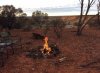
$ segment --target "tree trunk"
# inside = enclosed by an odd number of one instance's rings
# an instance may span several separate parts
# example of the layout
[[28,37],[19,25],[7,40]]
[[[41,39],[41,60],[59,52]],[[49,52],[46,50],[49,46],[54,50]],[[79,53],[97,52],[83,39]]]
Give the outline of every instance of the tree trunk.
[[82,32],[80,28],[77,30],[77,35],[80,36],[82,35]]
[[98,13],[98,23],[100,26],[100,23],[99,12]]

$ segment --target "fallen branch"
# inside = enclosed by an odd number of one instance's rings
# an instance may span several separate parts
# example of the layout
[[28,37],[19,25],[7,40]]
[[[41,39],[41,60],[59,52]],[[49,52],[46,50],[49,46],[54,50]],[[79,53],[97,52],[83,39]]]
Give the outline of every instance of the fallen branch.
[[98,62],[88,62],[90,63],[80,65],[80,67],[81,67],[85,68],[89,66],[97,63]]
[[89,62],[85,64],[80,65],[80,67],[85,68],[86,68],[95,64],[100,63],[100,59],[97,59],[97,60]]

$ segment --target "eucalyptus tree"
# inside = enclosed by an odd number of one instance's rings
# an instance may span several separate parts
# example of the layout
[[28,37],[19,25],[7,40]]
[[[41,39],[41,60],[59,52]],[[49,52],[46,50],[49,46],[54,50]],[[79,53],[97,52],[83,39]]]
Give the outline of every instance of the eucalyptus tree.
[[[16,17],[25,17],[26,16],[26,12],[25,14],[21,8],[16,9],[13,5],[2,5],[4,6],[0,6],[0,24],[1,22],[0,26],[4,28],[12,29],[13,28],[17,28],[15,27],[19,25],[16,24],[18,18]],[[24,20],[19,20],[22,22]]]
[[12,28],[14,23],[15,23],[16,17],[15,19],[15,14],[16,10],[14,6],[12,5],[3,5],[5,6],[1,6],[0,9],[0,22],[2,27],[5,28],[11,29]]
[[26,26],[27,20],[27,14],[23,12],[24,11],[20,8],[16,9],[15,16],[16,14],[16,21],[15,28],[21,28],[25,26]]

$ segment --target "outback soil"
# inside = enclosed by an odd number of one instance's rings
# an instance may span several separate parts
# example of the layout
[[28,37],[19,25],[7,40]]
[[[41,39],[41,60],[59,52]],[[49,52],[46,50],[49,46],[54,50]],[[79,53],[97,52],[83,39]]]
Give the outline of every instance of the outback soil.
[[[48,35],[49,39],[49,44],[52,43],[56,43],[58,46],[61,52],[57,57],[48,58],[36,59],[30,58],[26,56],[27,52],[28,51],[44,44],[44,41],[42,40],[37,40],[32,38],[32,32],[36,32],[42,34],[43,34],[42,30],[39,30],[35,29],[30,31],[16,30],[11,30],[12,35],[17,35],[21,37],[22,39],[23,48],[22,49],[18,48],[15,48],[15,54],[13,55],[12,56],[9,52],[9,58],[6,60],[5,65],[4,67],[0,68],[0,73],[100,73],[100,29],[90,28],[86,28],[84,31],[82,36],[76,36],[76,29],[64,29],[63,34],[62,32],[62,37],[59,39],[57,38],[55,34],[52,30],[52,29],[48,31],[47,37]],[[59,61],[60,59],[64,59],[60,62]]]

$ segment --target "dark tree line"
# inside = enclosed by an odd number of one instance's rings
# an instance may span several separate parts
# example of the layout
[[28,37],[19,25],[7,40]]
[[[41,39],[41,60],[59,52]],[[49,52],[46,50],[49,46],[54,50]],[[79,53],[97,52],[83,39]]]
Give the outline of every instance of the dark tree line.
[[[38,26],[40,29],[42,26],[45,27],[44,31],[45,29],[44,33],[46,36],[47,31],[49,28],[48,24],[49,26],[50,24],[53,25],[54,29],[54,30],[56,33],[58,37],[59,35],[58,31],[59,32],[63,29],[61,28],[59,29],[58,27],[62,27],[64,23],[61,19],[57,19],[49,21],[50,20],[47,13],[41,12],[43,11],[38,11],[38,10],[33,12],[32,14],[32,18],[30,19],[27,18],[27,14],[23,12],[24,11],[20,8],[16,9],[13,5],[3,5],[5,6],[0,6],[0,27],[10,29],[15,28],[19,28],[27,25],[28,24],[35,25],[33,26]],[[77,31],[77,35],[81,35],[83,30],[87,24],[88,20],[89,22],[91,18],[88,18],[88,13],[91,7],[92,7],[96,0],[88,0],[87,2],[87,6],[85,7],[84,2],[84,0],[79,0],[80,2],[81,7],[79,8],[81,8],[80,15],[78,23]],[[98,21],[100,25],[100,16],[99,18],[100,14],[100,0],[98,0],[98,4],[97,7],[98,15],[97,13],[98,17]],[[84,7],[85,9],[84,11]]]

